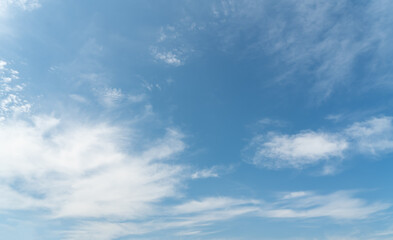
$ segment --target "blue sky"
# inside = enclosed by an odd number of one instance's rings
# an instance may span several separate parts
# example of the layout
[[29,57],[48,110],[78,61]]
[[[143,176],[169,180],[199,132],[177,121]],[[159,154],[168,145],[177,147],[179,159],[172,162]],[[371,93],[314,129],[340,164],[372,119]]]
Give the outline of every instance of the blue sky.
[[222,240],[321,239],[332,240],[393,238],[393,188],[392,184],[393,118],[392,45],[393,3],[389,1],[256,0],[154,1],[0,0],[0,235],[2,239],[129,240],[163,240],[167,239]]

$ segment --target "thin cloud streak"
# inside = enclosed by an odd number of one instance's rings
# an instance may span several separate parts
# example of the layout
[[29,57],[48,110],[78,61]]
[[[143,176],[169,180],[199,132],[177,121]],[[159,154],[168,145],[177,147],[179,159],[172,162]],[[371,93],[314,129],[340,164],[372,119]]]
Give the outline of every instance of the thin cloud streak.
[[379,202],[369,203],[362,199],[354,197],[354,192],[350,191],[339,191],[324,195],[319,195],[313,192],[296,192],[288,193],[284,196],[273,201],[269,202],[250,199],[240,199],[225,197],[212,197],[199,200],[193,200],[173,207],[172,209],[168,206],[168,214],[164,215],[157,213],[156,219],[160,219],[164,218],[166,220],[155,220],[140,222],[86,222],[76,227],[76,229],[68,232],[68,239],[73,240],[85,239],[91,232],[99,239],[112,239],[123,236],[130,235],[145,235],[156,231],[168,229],[179,230],[183,232],[187,229],[186,233],[192,233],[192,235],[203,235],[205,231],[196,230],[202,227],[207,229],[215,223],[245,216],[257,218],[278,219],[291,219],[328,218],[336,221],[349,220],[361,220],[372,217],[375,214],[390,207],[390,204]]

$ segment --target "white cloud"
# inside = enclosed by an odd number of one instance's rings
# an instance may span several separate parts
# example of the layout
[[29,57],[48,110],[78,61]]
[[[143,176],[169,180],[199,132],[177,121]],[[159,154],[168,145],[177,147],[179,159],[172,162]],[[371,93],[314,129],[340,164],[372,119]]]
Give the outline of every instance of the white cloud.
[[7,64],[8,63],[2,60],[0,60],[0,70],[3,70]]
[[[186,148],[182,134],[177,130],[168,128],[163,136],[152,139],[135,126],[138,122],[133,121],[132,125],[116,125],[98,120],[91,121],[75,116],[68,118],[60,118],[44,115],[26,115],[22,117],[14,112],[23,107],[24,100],[17,95],[20,90],[12,82],[18,78],[17,71],[7,68],[5,63],[0,75],[12,78],[11,82],[2,82],[0,105],[1,120],[0,125],[0,180],[0,210],[4,212],[16,210],[28,210],[48,219],[75,219],[84,223],[78,227],[78,233],[68,232],[69,239],[84,239],[83,232],[91,238],[98,230],[89,228],[91,220],[104,229],[95,239],[111,239],[111,236],[121,236],[130,234],[130,223],[126,231],[120,231],[122,225],[119,221],[141,221],[156,214],[163,200],[170,198],[177,198],[186,176],[184,166],[168,159],[173,159]],[[107,88],[105,96],[113,101],[125,97],[119,89]],[[70,95],[75,101],[85,101],[84,97],[77,95]],[[66,232],[70,229],[61,229]],[[138,131],[137,135],[132,134]]]
[[8,15],[11,8],[17,8],[26,11],[30,11],[40,7],[41,5],[38,0],[0,0],[0,17],[3,17]]
[[393,125],[391,117],[375,117],[362,122],[356,122],[341,131],[335,132],[320,131],[318,132],[308,130],[296,134],[290,135],[274,133],[270,133],[263,135],[258,135],[253,138],[246,149],[250,152],[251,163],[271,169],[290,168],[302,169],[320,163],[324,163],[324,168],[322,174],[332,174],[336,172],[336,168],[337,160],[341,160],[348,156],[350,152],[355,153],[370,154],[376,154],[389,152],[393,151]]
[[7,62],[3,61],[0,61],[0,117],[4,118],[5,116],[21,114],[22,113],[26,113],[30,111],[31,105],[27,100],[23,99],[20,96],[19,92],[23,90],[24,87],[23,84],[19,84],[14,81],[19,79],[19,75],[18,71],[7,67]]
[[215,178],[219,177],[219,175],[216,168],[212,167],[214,168],[200,170],[193,173],[191,176],[192,179],[209,178]]
[[156,60],[162,61],[170,65],[175,66],[179,66],[184,64],[184,63],[181,56],[182,54],[179,50],[175,49],[170,51],[160,51],[156,48],[152,48],[151,53],[152,51],[152,54]]
[[28,102],[21,100],[18,96],[13,94],[9,94],[6,98],[2,99],[0,103],[0,112],[11,112],[16,114],[21,113],[25,113],[30,111],[31,106]]
[[298,191],[300,192],[292,192],[288,193],[283,196],[283,199],[290,199],[302,197],[306,196],[310,194],[310,192]]
[[191,201],[174,207],[174,212],[178,214],[201,213],[208,211],[223,209],[228,209],[237,206],[253,204],[257,204],[259,202],[255,200],[246,200],[236,199],[224,197],[213,197],[211,198],[206,198],[200,201]]
[[150,52],[154,59],[160,62],[163,62],[169,65],[177,67],[183,65],[191,52],[193,52],[193,49],[190,44],[188,44],[183,35],[185,33],[182,31],[190,31],[184,28],[183,24],[183,20],[182,18],[176,26],[169,26],[161,27],[158,34],[158,39],[155,44],[150,47]]
[[362,152],[369,152],[375,154],[382,152],[389,152],[393,150],[393,126],[391,117],[380,117],[378,118],[373,118],[363,122],[359,122],[355,123],[346,130],[346,134],[355,141],[358,149]]
[[[175,196],[178,189],[182,169],[180,165],[168,164],[159,160],[169,158],[184,149],[184,145],[181,140],[182,135],[173,130],[169,130],[167,135],[144,151],[131,154],[124,151],[121,146],[125,144],[121,128],[102,123],[98,124],[66,124],[59,120],[51,117],[40,117],[36,116],[31,123],[19,120],[4,121],[0,126],[0,159],[2,167],[0,174],[2,195],[11,205],[0,205],[5,211],[13,208],[41,208],[49,210],[51,217],[71,217],[131,219],[148,215],[152,210],[152,205],[167,197]],[[6,184],[16,180],[20,181],[20,187],[13,188]]]
[[[99,89],[95,89],[95,92],[98,98],[98,100],[102,105],[106,107],[111,108],[117,107],[123,104],[127,104],[140,103],[146,100],[147,96],[144,94],[137,94],[133,95],[125,93],[123,93],[122,89],[118,88],[114,88],[106,87],[107,88]],[[70,95],[70,97],[77,101],[82,102],[81,99],[82,101],[81,96],[77,95],[73,94],[75,95]],[[149,90],[155,86],[151,85]]]
[[281,201],[277,202],[272,208],[263,210],[260,214],[265,217],[278,218],[312,218],[327,217],[335,219],[363,219],[367,218],[371,215],[390,207],[390,205],[385,203],[369,203],[359,198],[354,197],[353,192],[347,191],[340,191],[325,195],[319,195],[309,192],[306,194],[300,196],[296,193],[291,195],[298,195],[294,198],[290,198],[284,197]]
[[[184,167],[179,163],[167,160],[172,159],[186,147],[183,141],[183,135],[177,130],[167,129],[165,135],[155,140],[142,139],[146,144],[145,148],[135,147],[131,144],[142,140],[126,133],[133,131],[133,126],[120,126],[100,121],[84,121],[76,116],[73,120],[48,116],[33,115],[22,119],[15,116],[4,118],[0,125],[0,187],[0,207],[1,211],[22,210],[46,210],[39,213],[49,218],[77,219],[80,224],[70,231],[65,231],[68,239],[112,239],[132,234],[142,234],[164,229],[190,229],[241,216],[259,215],[270,218],[297,218],[324,217],[352,219],[362,219],[389,206],[385,204],[369,204],[346,193],[335,194],[320,196],[306,192],[287,193],[279,202],[265,203],[259,200],[224,197],[208,197],[201,200],[191,200],[174,206],[162,202],[169,198],[178,200],[185,179],[189,178],[184,172]],[[321,138],[312,135],[311,139],[316,139],[330,147],[318,153],[292,146],[297,152],[294,157],[310,154],[317,157],[324,156],[335,156],[330,153],[332,136],[328,134]],[[347,212],[341,209],[335,212],[335,208],[322,200],[327,197],[333,203],[347,206]],[[108,96],[124,96],[120,90],[110,88]],[[299,134],[291,139],[301,139],[300,143],[311,136]],[[372,132],[377,132],[378,127],[359,124],[366,129],[373,128]],[[214,174],[213,168],[198,176]],[[9,96],[12,86],[4,90]],[[307,203],[293,202],[300,198]],[[18,72],[9,70],[16,76]],[[187,232],[198,234],[196,230]]]
[[[93,236],[97,239],[112,239],[128,235],[141,235],[156,231],[167,229],[182,230],[178,233],[185,235],[198,235],[205,234],[208,226],[220,221],[225,221],[236,217],[245,216],[261,217],[271,219],[288,219],[295,218],[299,219],[322,218],[329,218],[335,220],[360,220],[370,218],[375,214],[390,207],[390,205],[385,203],[379,202],[369,203],[363,199],[354,197],[354,192],[348,191],[339,191],[324,195],[319,195],[313,192],[307,191],[286,193],[283,197],[270,202],[261,201],[249,199],[241,199],[225,197],[212,197],[199,200],[192,200],[173,207],[167,206],[167,211],[161,211],[155,218],[158,220],[149,220],[134,222],[110,222],[112,221],[101,222],[93,221],[85,222],[72,231],[68,232],[69,238],[75,240],[80,239],[84,239],[88,236]],[[199,228],[204,227],[203,231]]]
[[342,157],[343,152],[348,146],[347,141],[339,136],[325,133],[319,133],[310,131],[293,135],[286,135],[270,134],[266,137],[258,136],[252,140],[250,145],[255,147],[256,149],[255,153],[252,158],[252,163],[269,168],[283,168],[287,167],[300,168],[332,158]]
[[100,93],[98,94],[102,95],[100,97],[104,105],[109,106],[113,106],[117,103],[122,100],[124,96],[121,90],[122,89],[114,88],[106,88]]
[[[88,237],[94,236],[94,239],[114,239],[118,237],[129,235],[140,235],[160,230],[169,229],[177,229],[184,230],[179,233],[191,233],[188,235],[203,234],[207,233],[194,230],[195,227],[208,226],[218,221],[224,221],[239,216],[258,212],[257,201],[251,200],[245,200],[221,197],[216,198],[212,197],[197,201],[191,201],[174,207],[168,206],[157,213],[156,220],[145,219],[144,221],[132,222],[114,222],[108,221],[104,222],[92,221],[86,222],[76,227],[76,229],[68,232],[69,239],[75,240],[84,239]],[[187,229],[189,231],[183,231]]]
[[191,174],[191,179],[195,179],[212,178],[217,178],[225,174],[231,173],[233,169],[234,171],[234,166],[232,165],[226,166],[222,166],[216,165],[209,168],[208,168],[197,170]]

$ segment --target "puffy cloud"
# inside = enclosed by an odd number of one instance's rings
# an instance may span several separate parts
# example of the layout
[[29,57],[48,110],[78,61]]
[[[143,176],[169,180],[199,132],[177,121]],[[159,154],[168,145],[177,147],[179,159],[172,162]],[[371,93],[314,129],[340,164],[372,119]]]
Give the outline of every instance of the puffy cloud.
[[259,164],[269,168],[280,168],[287,167],[302,168],[307,165],[314,164],[326,159],[342,156],[343,152],[348,146],[346,140],[334,135],[324,133],[310,132],[306,132],[290,136],[288,135],[280,135],[272,134],[265,140],[262,136],[258,136],[252,140],[251,145],[255,145],[257,149],[252,159],[255,164]]
[[320,163],[325,163],[324,174],[331,174],[335,172],[335,164],[349,155],[349,153],[374,154],[389,152],[393,151],[393,130],[392,117],[375,117],[362,122],[356,122],[339,132],[332,132],[322,131],[316,132],[310,130],[291,135],[274,133],[262,134],[256,135],[250,142],[246,149],[250,152],[250,159],[253,164],[271,169],[292,168],[302,169]]

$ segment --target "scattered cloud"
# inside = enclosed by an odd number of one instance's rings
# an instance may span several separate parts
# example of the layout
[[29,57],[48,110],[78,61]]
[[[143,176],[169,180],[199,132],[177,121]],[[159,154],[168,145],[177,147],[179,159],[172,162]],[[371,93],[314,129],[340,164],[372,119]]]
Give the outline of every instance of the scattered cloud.
[[[159,139],[151,142],[143,150],[132,150],[128,143],[129,136],[124,136],[124,130],[108,123],[83,123],[79,121],[67,121],[49,116],[33,116],[30,120],[8,119],[0,123],[0,141],[3,151],[0,150],[0,159],[2,167],[0,174],[1,207],[3,211],[20,210],[45,210],[44,214],[51,219],[79,219],[78,224],[65,231],[66,239],[75,240],[93,236],[97,239],[112,239],[124,236],[145,234],[165,229],[182,229],[182,232],[198,235],[205,232],[194,228],[206,227],[220,221],[224,221],[241,216],[259,216],[265,218],[313,218],[326,217],[334,219],[364,219],[389,207],[386,203],[369,203],[359,198],[354,198],[354,192],[342,191],[321,195],[308,191],[293,192],[282,194],[280,198],[270,202],[252,199],[242,199],[226,197],[209,197],[199,200],[191,200],[178,204],[162,204],[166,198],[176,199],[180,193],[182,183],[185,177],[183,165],[167,160],[186,149],[182,139],[183,135],[176,130],[168,129],[166,135]],[[24,149],[19,152],[11,149]]]
[[189,40],[187,33],[194,32],[194,31],[199,32],[200,29],[193,22],[193,24],[186,21],[187,17],[179,20],[177,24],[164,26],[159,29],[157,39],[155,43],[151,45],[149,49],[151,54],[156,61],[162,62],[172,66],[177,67],[185,64],[191,53],[194,52],[193,45]]
[[106,106],[112,106],[116,104],[118,102],[123,99],[124,96],[121,90],[122,89],[114,88],[105,88],[102,92],[101,99]]
[[323,174],[333,174],[336,170],[335,166],[337,161],[341,160],[348,156],[349,152],[368,154],[376,154],[390,152],[393,150],[393,128],[392,117],[375,117],[362,122],[356,122],[340,132],[313,131],[309,130],[291,135],[281,134],[272,132],[265,134],[255,136],[250,142],[246,150],[251,152],[250,157],[251,162],[256,165],[272,169],[289,168],[303,169],[312,165],[323,163],[325,164]]
[[7,62],[2,60],[0,63],[0,117],[4,118],[11,115],[15,115],[30,112],[31,104],[20,96],[20,92],[24,89],[24,84],[18,83],[19,77],[19,72],[11,68],[7,67]]
[[78,223],[64,232],[65,239],[76,240],[88,237],[105,240],[131,235],[141,235],[165,229],[181,230],[188,233],[200,234],[195,228],[206,227],[219,221],[223,221],[242,216],[259,216],[265,218],[309,218],[326,217],[334,219],[363,219],[391,206],[384,203],[368,203],[362,199],[353,197],[353,192],[340,191],[326,195],[319,195],[312,192],[303,191],[287,193],[275,201],[268,202],[260,200],[225,197],[209,197],[198,200],[187,200],[177,204],[162,203],[166,198],[178,199],[185,179],[185,167],[179,163],[167,160],[174,158],[185,149],[185,144],[182,140],[183,136],[178,130],[168,129],[165,135],[148,143],[144,149],[131,147],[130,143],[135,142],[121,127],[102,122],[68,121],[50,116],[32,116],[29,120],[15,119],[7,119],[0,124],[0,162],[1,166],[0,177],[1,209],[5,211],[18,210],[46,210],[42,214],[51,219],[78,219]]
[[[6,61],[0,60],[0,193],[0,210],[5,213],[17,210],[27,210],[51,220],[65,219],[70,221],[69,229],[62,229],[66,240],[93,239],[103,240],[119,238],[129,235],[139,235],[166,229],[176,229],[178,236],[193,236],[207,232],[200,229],[222,221],[244,216],[259,217],[269,219],[297,219],[326,218],[336,220],[364,220],[392,206],[383,202],[370,202],[356,196],[355,191],[341,191],[324,194],[308,191],[279,193],[279,198],[269,201],[255,199],[218,196],[193,199],[185,198],[182,191],[188,179],[217,178],[222,174],[222,168],[214,167],[198,170],[190,175],[189,168],[176,158],[186,149],[183,134],[178,129],[168,128],[160,135],[155,137],[144,135],[143,130],[131,125],[116,124],[96,119],[92,121],[75,116],[71,119],[49,115],[29,114],[20,118],[20,113],[30,113],[31,104],[20,95],[25,85],[19,82],[19,73],[10,67]],[[246,50],[251,51],[256,49],[276,58],[284,73],[281,77],[287,79],[299,74],[309,76],[312,90],[320,101],[328,98],[337,87],[351,81],[351,71],[363,54],[372,53],[369,61],[376,66],[391,53],[388,40],[392,37],[389,30],[378,33],[372,29],[385,29],[390,20],[376,19],[374,11],[389,13],[381,4],[366,4],[366,8],[359,7],[359,14],[351,12],[346,16],[344,10],[349,1],[328,2],[318,1],[288,1],[283,4],[272,1],[259,2],[244,0],[238,1],[214,1],[212,9],[214,19],[209,26],[211,30],[222,28],[224,32],[213,31],[223,49],[228,49],[239,40],[255,39]],[[393,126],[391,117],[381,116],[354,123],[339,131],[305,130],[290,134],[272,132],[255,136],[248,145],[252,163],[271,169],[291,168],[302,169],[319,164],[324,166],[324,174],[335,173],[335,162],[339,162],[352,154],[367,154],[376,155],[393,152]],[[113,107],[124,102],[137,103],[146,101],[146,94],[129,94],[123,89],[110,87],[101,80],[107,77],[96,59],[105,49],[92,38],[81,51],[79,58],[72,62],[67,70],[75,68],[79,79],[88,80],[94,87],[97,82],[101,82],[97,88],[98,102],[107,107]],[[169,41],[177,42],[182,37],[177,26],[162,27],[157,42],[149,51],[155,60],[176,67],[184,65],[189,56],[191,44],[180,47],[171,45]],[[0,17],[4,17],[9,9],[14,8],[28,11],[41,7],[38,0],[0,0]],[[193,19],[185,24],[189,32],[205,29],[206,24],[195,23]],[[281,122],[265,118],[259,122],[260,126],[282,126]],[[71,93],[70,98],[79,103],[91,102],[85,96]],[[363,25],[364,21],[358,21],[361,14],[374,19],[370,25]],[[146,83],[144,87],[149,90],[162,88],[159,84]],[[270,9],[280,9],[277,17],[271,17],[268,13]],[[327,118],[336,122],[341,119],[341,115],[332,115]],[[387,231],[376,235],[389,237],[393,232]],[[145,104],[147,113],[151,111],[152,105]],[[271,3],[267,10],[263,10],[266,2]],[[142,134],[137,135],[129,134],[135,130]],[[168,78],[168,84],[174,81]]]
[[151,51],[151,52],[155,59],[163,62],[170,65],[175,66],[180,66],[184,64],[184,60],[182,60],[182,55],[183,55],[182,51],[178,50],[179,49],[174,49],[170,51],[160,51],[156,48],[152,48]]

